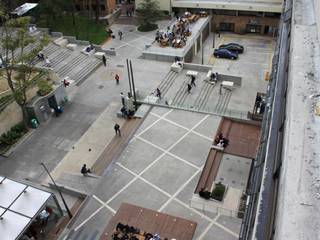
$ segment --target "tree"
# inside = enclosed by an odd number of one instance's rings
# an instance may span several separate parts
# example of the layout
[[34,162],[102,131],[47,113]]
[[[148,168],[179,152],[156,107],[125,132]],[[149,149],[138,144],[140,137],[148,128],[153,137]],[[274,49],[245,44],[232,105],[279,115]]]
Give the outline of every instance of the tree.
[[154,23],[161,18],[163,14],[162,13],[159,9],[159,4],[157,1],[153,0],[144,0],[144,1],[140,3],[138,8],[136,11],[137,18],[140,26],[139,25],[138,30],[143,31],[151,31],[157,29],[158,25]]
[[[3,65],[0,73],[4,76],[12,92],[13,98],[20,107],[22,111],[24,124],[27,125],[28,120],[26,108],[27,100],[27,91],[32,84],[33,74],[37,71],[33,63],[36,58],[39,51],[46,45],[48,41],[46,36],[41,36],[38,42],[36,38],[29,35],[28,28],[30,24],[30,17],[9,18],[4,12],[0,10],[0,15],[4,21],[0,34],[0,49],[2,49],[2,53],[0,55],[0,59]],[[25,47],[30,44],[34,45],[31,51],[27,51]]]

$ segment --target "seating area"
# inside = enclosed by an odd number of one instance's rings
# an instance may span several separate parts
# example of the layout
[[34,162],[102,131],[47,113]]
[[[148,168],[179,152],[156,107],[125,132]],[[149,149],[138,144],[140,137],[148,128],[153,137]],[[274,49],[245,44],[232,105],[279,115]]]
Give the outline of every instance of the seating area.
[[176,20],[172,26],[168,26],[166,30],[167,31],[157,31],[156,34],[155,41],[158,42],[161,47],[165,47],[170,46],[174,48],[181,48],[185,46],[187,41],[187,39],[192,33],[191,29],[190,24],[194,23],[201,17],[207,17],[207,13],[206,15],[205,12],[193,14],[189,12],[185,12],[184,15],[176,17]]
[[109,222],[104,231],[104,233],[100,239],[109,240],[123,239],[146,240],[169,240],[175,239],[192,240],[198,223],[192,221],[162,213],[149,209],[125,203],[122,204],[113,218]]
[[[223,118],[220,123],[215,138],[214,142],[208,156],[196,188],[194,193],[198,193],[202,190],[212,191],[213,182],[215,182],[223,155],[224,154],[229,154],[249,159],[255,159],[260,139],[260,126],[253,122],[242,122],[227,118]],[[224,146],[217,144],[217,140],[221,138],[219,135],[221,135],[228,140],[228,144]]]
[[[221,160],[223,155],[223,151],[229,147],[229,146],[225,148],[218,147],[221,149],[213,148],[211,148],[208,155],[205,165],[202,172],[196,188],[195,193],[199,193],[201,189],[205,189],[209,191],[212,189],[213,183],[217,175]],[[229,119],[223,118],[220,123],[218,130],[217,136],[214,137],[215,140],[221,132],[226,138],[229,138],[229,134],[231,125],[232,125],[232,121]],[[213,146],[217,146],[216,145],[213,141]]]

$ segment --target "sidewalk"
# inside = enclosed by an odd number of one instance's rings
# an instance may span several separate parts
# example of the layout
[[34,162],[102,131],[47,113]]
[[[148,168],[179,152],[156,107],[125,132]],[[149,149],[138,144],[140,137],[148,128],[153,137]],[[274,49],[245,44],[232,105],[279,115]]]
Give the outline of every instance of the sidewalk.
[[[116,113],[120,107],[120,103],[111,102],[109,106],[105,110],[87,131],[80,139],[72,148],[51,173],[54,179],[59,179],[62,175],[66,174],[79,174],[83,164],[87,164],[89,168],[94,165],[94,164],[106,147],[111,141],[114,136],[114,129],[113,127],[116,122],[121,126],[123,125],[125,119],[120,119],[116,117]],[[48,178],[43,182],[47,185],[49,181],[50,182]]]

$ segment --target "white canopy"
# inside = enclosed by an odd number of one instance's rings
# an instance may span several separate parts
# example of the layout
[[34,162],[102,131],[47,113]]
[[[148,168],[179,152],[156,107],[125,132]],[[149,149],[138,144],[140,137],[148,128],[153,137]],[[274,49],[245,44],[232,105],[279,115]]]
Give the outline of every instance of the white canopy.
[[13,14],[18,14],[16,15],[20,16],[24,14],[38,5],[37,3],[24,3],[24,4],[16,8],[12,13]]
[[43,207],[52,194],[50,193],[15,181],[0,176],[0,232],[2,240],[13,240],[19,237],[22,232],[27,228],[37,214]]

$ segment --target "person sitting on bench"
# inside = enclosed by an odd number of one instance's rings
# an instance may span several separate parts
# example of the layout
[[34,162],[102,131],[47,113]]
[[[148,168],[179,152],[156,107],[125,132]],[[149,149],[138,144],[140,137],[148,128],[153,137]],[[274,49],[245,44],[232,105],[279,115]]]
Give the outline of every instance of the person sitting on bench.
[[88,167],[87,169],[86,164],[84,164],[81,169],[81,173],[85,176],[89,173],[91,173],[90,167],[89,169]]

